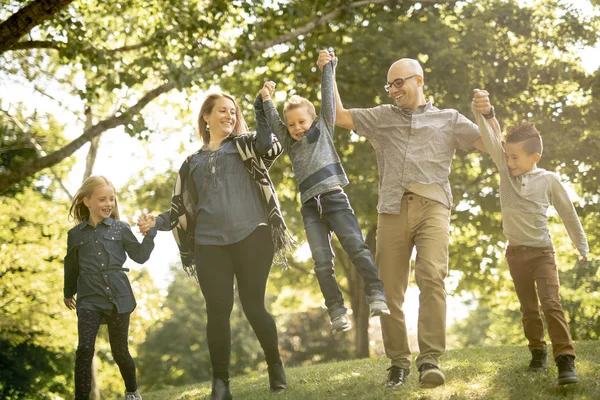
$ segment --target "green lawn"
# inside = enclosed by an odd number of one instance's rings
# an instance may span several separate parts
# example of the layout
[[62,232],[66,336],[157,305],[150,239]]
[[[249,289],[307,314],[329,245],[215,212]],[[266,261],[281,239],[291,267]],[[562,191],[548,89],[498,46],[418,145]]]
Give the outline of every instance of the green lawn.
[[[267,371],[232,378],[230,385],[234,399],[263,400],[268,399],[316,400],[321,399],[412,399],[416,400],[451,399],[547,400],[556,399],[600,399],[600,341],[576,342],[577,359],[576,364],[581,383],[563,386],[556,385],[556,368],[553,361],[549,360],[549,371],[542,373],[528,373],[527,368],[530,356],[526,346],[515,346],[472,348],[447,352],[442,359],[442,368],[446,376],[446,385],[435,389],[422,390],[418,384],[418,373],[414,365],[406,385],[388,390],[384,385],[388,360],[383,358],[356,360],[324,364],[307,367],[291,368],[286,369],[289,388],[285,393],[276,395],[269,392]],[[143,393],[144,400],[186,400],[207,398],[210,393],[210,381],[193,385]]]

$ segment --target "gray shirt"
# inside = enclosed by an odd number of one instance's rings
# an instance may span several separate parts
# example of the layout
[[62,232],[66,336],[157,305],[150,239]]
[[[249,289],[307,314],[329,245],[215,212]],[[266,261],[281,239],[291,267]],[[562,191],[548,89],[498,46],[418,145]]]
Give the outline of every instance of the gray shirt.
[[196,208],[196,219],[195,240],[197,244],[210,245],[225,245],[238,242],[246,238],[261,224],[267,224],[266,208],[262,200],[258,187],[244,166],[243,162],[233,141],[225,140],[217,151],[202,150],[191,157],[190,164],[190,170],[196,186],[198,195],[198,202]]
[[588,258],[589,247],[581,224],[568,194],[555,173],[540,168],[536,168],[519,176],[512,176],[507,166],[501,139],[495,135],[489,124],[479,112],[474,111],[475,117],[480,129],[482,140],[499,170],[500,174],[500,201],[503,223],[503,230],[510,243],[534,247],[544,247],[553,246],[547,222],[548,207],[552,204],[560,216],[572,242],[578,250],[582,257]]
[[342,167],[341,162],[334,146],[333,139],[335,124],[335,105],[333,87],[333,66],[330,62],[324,67],[323,71],[321,88],[322,104],[320,115],[301,140],[295,141],[289,134],[286,124],[281,120],[273,102],[269,100],[263,103],[263,107],[272,130],[288,152],[301,194],[301,202],[304,203],[317,195],[348,185],[348,179]]
[[429,102],[415,110],[402,109],[394,105],[383,105],[366,109],[350,109],[357,134],[367,138],[375,150],[379,169],[379,194],[378,213],[399,214],[404,191],[412,184],[432,185],[437,184],[444,192],[447,198],[431,198],[437,201],[441,201],[448,207],[452,207],[452,196],[449,181],[450,166],[457,148],[469,149],[479,137],[478,127],[454,109],[438,109]]

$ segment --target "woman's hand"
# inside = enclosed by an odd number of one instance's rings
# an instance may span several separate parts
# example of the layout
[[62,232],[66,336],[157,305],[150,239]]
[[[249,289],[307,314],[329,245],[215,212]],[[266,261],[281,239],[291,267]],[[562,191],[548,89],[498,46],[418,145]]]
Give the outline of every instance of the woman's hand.
[[156,225],[156,216],[149,214],[142,214],[139,218],[137,224],[140,231],[144,236],[147,234],[150,229]]
[[64,303],[67,308],[71,310],[75,310],[76,306],[76,300],[73,298],[64,298]]

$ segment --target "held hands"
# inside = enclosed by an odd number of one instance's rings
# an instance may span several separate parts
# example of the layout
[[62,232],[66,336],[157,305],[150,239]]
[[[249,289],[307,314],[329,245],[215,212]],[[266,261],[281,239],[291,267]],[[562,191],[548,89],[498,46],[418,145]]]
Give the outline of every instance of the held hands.
[[474,110],[484,115],[490,113],[491,105],[488,92],[484,90],[478,89],[473,89],[474,96],[472,102],[472,106]]
[[149,214],[142,214],[138,219],[138,220],[137,224],[140,231],[144,236],[147,234],[150,229],[156,225],[156,216]]
[[264,101],[269,100],[273,95],[276,84],[275,82],[271,81],[266,81],[264,84],[263,88],[259,91],[259,95],[261,95],[263,100]]
[[76,300],[73,298],[64,298],[64,303],[67,308],[71,310],[75,310],[76,306]]
[[320,50],[318,59],[317,64],[319,69],[322,71],[325,65],[332,61],[335,57],[335,53],[327,50]]

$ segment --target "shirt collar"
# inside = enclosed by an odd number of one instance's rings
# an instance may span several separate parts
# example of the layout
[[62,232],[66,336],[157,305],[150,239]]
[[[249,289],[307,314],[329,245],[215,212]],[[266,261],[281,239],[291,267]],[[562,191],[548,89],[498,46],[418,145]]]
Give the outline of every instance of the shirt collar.
[[431,100],[427,100],[425,104],[419,106],[414,110],[402,108],[399,107],[394,104],[393,106],[398,110],[403,113],[407,115],[418,114],[422,114],[433,110],[433,105]]
[[[89,223],[88,218],[86,217],[79,226],[79,229],[82,230],[89,225],[90,226],[91,226]],[[114,221],[112,218],[108,217],[109,218],[106,218],[102,221],[99,223],[103,223],[106,225],[111,226]]]

